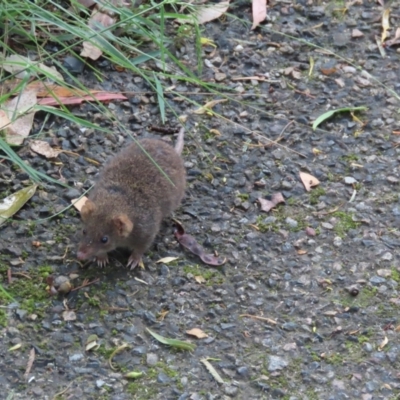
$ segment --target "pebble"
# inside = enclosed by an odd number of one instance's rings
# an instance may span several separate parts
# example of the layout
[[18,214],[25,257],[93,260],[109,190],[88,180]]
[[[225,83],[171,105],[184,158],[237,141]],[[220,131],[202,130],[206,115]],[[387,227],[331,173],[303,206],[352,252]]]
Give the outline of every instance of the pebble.
[[71,362],[75,362],[80,360],[84,358],[84,355],[81,353],[77,353],[72,355],[69,357],[69,359]]
[[147,353],[146,356],[146,361],[147,365],[152,366],[153,366],[157,364],[159,359],[157,354],[153,353]]
[[283,358],[278,356],[274,356],[270,355],[269,357],[268,355],[268,370],[269,372],[273,372],[284,369],[285,368],[288,366],[288,361],[287,361]]
[[346,184],[351,185],[357,183],[357,180],[352,177],[345,177],[344,180]]
[[343,242],[342,238],[338,236],[336,236],[333,241],[333,245],[336,247],[338,247],[342,246]]

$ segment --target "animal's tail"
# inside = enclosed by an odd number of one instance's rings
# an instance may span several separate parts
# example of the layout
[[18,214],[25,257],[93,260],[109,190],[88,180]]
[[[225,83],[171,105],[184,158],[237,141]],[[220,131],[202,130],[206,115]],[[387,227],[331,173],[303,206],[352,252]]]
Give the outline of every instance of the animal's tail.
[[183,126],[179,131],[175,146],[175,149],[178,154],[181,155],[183,150],[184,144],[184,132],[185,130]]

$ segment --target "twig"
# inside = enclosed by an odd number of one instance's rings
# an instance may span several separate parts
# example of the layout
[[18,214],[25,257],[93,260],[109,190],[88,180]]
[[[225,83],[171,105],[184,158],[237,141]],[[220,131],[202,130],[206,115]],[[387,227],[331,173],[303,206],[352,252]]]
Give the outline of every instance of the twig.
[[55,394],[53,398],[51,399],[53,400],[57,400],[57,398],[67,392],[71,386],[72,386],[73,382],[70,382],[65,389]]
[[82,285],[75,288],[71,290],[71,292],[82,288],[86,287],[99,281],[101,279],[99,278],[98,278],[93,281],[85,283]]
[[25,373],[24,372],[24,377],[26,380],[32,368],[35,358],[35,350],[33,346],[29,354],[29,357]]
[[257,320],[265,321],[273,325],[276,325],[277,323],[276,321],[269,318],[259,316],[248,314],[241,314],[240,317],[246,317],[254,319],[259,319]]

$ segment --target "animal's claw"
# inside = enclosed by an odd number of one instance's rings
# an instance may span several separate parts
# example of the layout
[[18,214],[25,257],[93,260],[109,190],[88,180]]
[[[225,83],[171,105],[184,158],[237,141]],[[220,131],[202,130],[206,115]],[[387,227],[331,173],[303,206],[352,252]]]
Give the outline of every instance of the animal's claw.
[[141,262],[141,256],[137,256],[136,254],[132,253],[128,261],[127,267],[129,268],[130,266],[130,270],[131,270],[135,269],[137,265]]
[[105,267],[108,263],[108,258],[107,254],[104,256],[99,257],[99,256],[95,258],[95,262],[96,261],[98,266],[101,268]]

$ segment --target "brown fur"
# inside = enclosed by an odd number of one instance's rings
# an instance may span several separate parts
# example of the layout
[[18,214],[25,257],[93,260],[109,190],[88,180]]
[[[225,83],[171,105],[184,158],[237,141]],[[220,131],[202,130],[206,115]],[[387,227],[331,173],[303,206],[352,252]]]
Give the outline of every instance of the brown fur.
[[[82,208],[81,214],[84,225],[83,236],[79,246],[78,259],[96,259],[101,266],[107,262],[107,253],[117,248],[129,248],[132,252],[128,264],[134,267],[142,255],[150,246],[159,230],[162,219],[174,211],[180,204],[184,194],[185,186],[185,173],[182,159],[173,147],[161,140],[153,139],[142,139],[137,143],[132,143],[108,162],[100,174],[98,181],[89,195],[89,199]],[[164,176],[163,171],[169,178]]]

